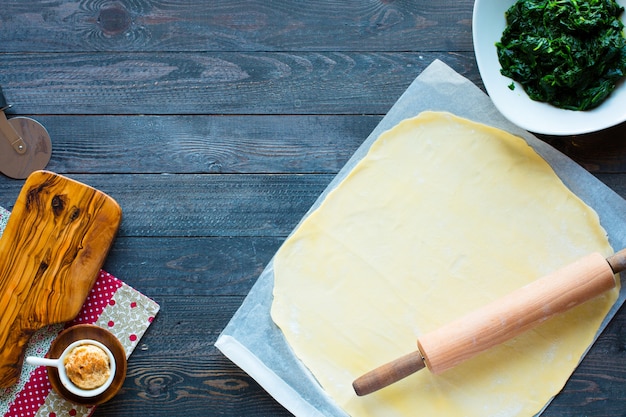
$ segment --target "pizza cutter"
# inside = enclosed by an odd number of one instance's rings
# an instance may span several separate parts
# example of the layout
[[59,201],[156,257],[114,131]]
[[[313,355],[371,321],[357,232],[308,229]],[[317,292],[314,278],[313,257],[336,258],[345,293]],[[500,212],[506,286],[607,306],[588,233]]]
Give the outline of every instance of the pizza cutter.
[[550,274],[538,279],[487,305],[420,337],[417,343],[417,350],[372,370],[353,381],[353,388],[358,396],[366,395],[392,384],[426,367],[434,374],[439,374],[463,362],[488,349],[504,342],[530,329],[556,315],[566,311],[616,287],[618,280],[616,274],[626,270],[626,248],[605,259],[600,253],[590,254]]
[[11,107],[7,103],[0,86],[0,172],[11,178],[18,179],[25,179],[33,172],[45,168],[50,159],[52,151],[51,140],[47,131],[39,122],[27,117],[19,116],[8,119],[3,111]]

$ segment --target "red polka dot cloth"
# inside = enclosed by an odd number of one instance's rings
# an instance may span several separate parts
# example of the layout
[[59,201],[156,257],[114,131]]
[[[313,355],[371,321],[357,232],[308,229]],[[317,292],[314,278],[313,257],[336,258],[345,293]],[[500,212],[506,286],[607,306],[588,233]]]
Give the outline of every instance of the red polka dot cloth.
[[[112,332],[123,344],[128,358],[129,357],[161,307],[152,300],[105,271],[101,271],[78,316],[70,323],[49,326],[40,330],[33,335],[27,347],[26,356],[43,356],[48,352],[51,342],[64,328],[77,324],[95,324]],[[36,367],[24,363],[20,379],[15,386],[0,390],[0,415],[7,417],[53,417],[70,416],[83,417],[90,416],[96,408],[71,403],[65,400],[52,390],[47,375],[45,367]],[[4,229],[10,213],[0,206],[0,236]]]

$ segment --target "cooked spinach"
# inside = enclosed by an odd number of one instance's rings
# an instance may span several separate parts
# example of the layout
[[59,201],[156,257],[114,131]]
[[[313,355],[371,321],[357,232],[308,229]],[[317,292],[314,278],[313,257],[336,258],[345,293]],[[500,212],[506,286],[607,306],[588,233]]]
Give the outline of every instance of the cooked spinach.
[[596,107],[609,96],[626,72],[626,42],[622,32],[624,26],[619,17],[625,9],[612,0],[519,0],[506,11],[505,16],[507,25],[502,35],[501,41],[496,44],[502,74],[520,83],[531,99],[549,103],[561,108],[573,110],[587,110]]

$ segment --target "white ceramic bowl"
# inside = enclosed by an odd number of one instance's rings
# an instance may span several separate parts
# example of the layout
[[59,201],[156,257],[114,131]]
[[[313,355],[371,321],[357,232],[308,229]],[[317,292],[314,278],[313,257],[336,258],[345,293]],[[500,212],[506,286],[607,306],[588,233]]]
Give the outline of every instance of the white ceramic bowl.
[[[531,100],[519,83],[515,82],[515,90],[510,90],[511,79],[500,74],[501,65],[498,60],[495,43],[499,41],[506,26],[505,12],[516,0],[475,0],[472,23],[474,48],[479,71],[485,87],[494,104],[507,119],[526,130],[536,133],[555,135],[573,135],[593,132],[616,125],[626,120],[626,82],[622,81],[607,99],[597,107],[591,110],[583,111],[563,110],[549,104]],[[618,4],[625,6],[626,0],[617,0]],[[626,23],[626,11],[620,18]]]
[[[72,343],[64,349],[63,353],[58,359],[54,359],[31,357],[26,358],[27,363],[36,366],[45,366],[54,367],[58,369],[60,381],[67,390],[73,394],[83,398],[88,398],[95,397],[101,394],[109,388],[114,380],[116,369],[116,361],[114,355],[107,346],[95,340],[85,340],[76,341]],[[102,386],[94,389],[82,389],[74,384],[70,379],[66,372],[64,364],[66,358],[74,348],[83,345],[93,345],[103,350],[107,355],[109,359],[110,369],[110,376]]]

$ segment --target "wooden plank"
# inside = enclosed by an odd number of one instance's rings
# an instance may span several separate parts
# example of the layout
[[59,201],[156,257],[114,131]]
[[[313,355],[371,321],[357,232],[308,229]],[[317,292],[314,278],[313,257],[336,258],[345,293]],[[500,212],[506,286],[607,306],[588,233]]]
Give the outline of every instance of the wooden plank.
[[624,305],[592,347],[582,362],[570,378],[563,390],[554,400],[542,417],[614,416],[619,416],[623,415],[626,396],[624,389],[624,382],[626,378],[626,355],[623,349],[617,348],[624,339],[624,329],[626,329],[626,309]]
[[[223,356],[213,345],[219,334],[241,303],[244,297],[214,297],[160,296],[155,299],[162,305],[161,311],[135,351],[130,361],[127,379],[121,392],[113,402],[105,404],[97,409],[95,416],[127,415],[129,410],[141,410],[146,415],[177,415],[179,410],[185,410],[185,414],[191,416],[217,415],[248,416],[286,416],[290,415],[267,394],[252,379]],[[626,377],[626,364],[623,351],[615,349],[615,345],[623,336],[623,330],[626,326],[626,315],[620,314],[613,320],[567,384],[562,394],[558,395],[544,416],[556,417],[591,415],[621,415],[624,402],[623,382]]]
[[[54,139],[54,153],[47,168],[55,172],[76,173],[126,173],[131,166],[136,173],[337,173],[345,163],[381,120],[383,116],[353,115],[309,115],[207,116],[203,115],[189,116],[73,116],[60,115],[37,117]],[[545,141],[566,154],[590,171],[599,173],[626,172],[626,144],[623,140],[626,124],[599,133],[572,137],[540,137]]]
[[[179,174],[134,174],[131,180],[124,174],[105,175],[72,175],[71,177],[111,195],[123,208],[124,215],[118,236],[171,237],[221,237],[244,236],[286,237],[334,177],[330,174],[296,175],[230,174],[183,175]],[[0,206],[11,209],[19,192],[21,182],[0,178]],[[625,173],[600,177],[609,182],[624,196]]]
[[440,59],[478,85],[482,85],[473,52],[399,53],[380,52],[258,53],[236,52],[212,53],[191,53],[163,52],[159,53],[100,53],[96,54],[58,53],[0,54],[0,65],[2,69],[2,86],[7,100],[13,107],[10,114],[244,114],[385,114],[416,77],[435,59]]
[[132,116],[60,116],[41,116],[36,119],[45,126],[53,140],[53,156],[47,168],[55,172],[74,173],[126,173],[130,170],[135,173],[337,173],[380,121],[380,116]]
[[[337,173],[380,121],[383,116],[317,116],[313,115],[291,116],[109,116],[59,116],[38,116],[54,140],[54,153],[47,168],[55,172],[74,173],[215,173]],[[540,137],[572,158],[591,172],[598,173],[626,172],[626,142],[622,140],[626,133],[626,126],[611,128],[612,134],[601,132],[596,135],[569,137]]]
[[[354,115],[311,115],[205,116],[132,116],[116,115],[102,116],[58,115],[37,117],[53,138],[54,153],[47,168],[55,172],[74,173],[128,173],[130,168],[139,173],[337,173],[345,163],[381,120],[382,116]],[[569,137],[541,137],[546,141],[572,158],[591,172],[597,173],[626,172],[626,144],[616,126],[610,135],[603,131],[595,135]]]
[[626,123],[618,125],[598,132],[587,134],[566,137],[539,135],[540,138],[554,147],[564,153],[591,172],[620,173],[626,172],[626,141],[623,139],[626,135]]
[[128,415],[130,410],[141,410],[141,415],[179,415],[181,411],[190,416],[225,415],[239,416],[290,415],[278,404],[250,377],[224,357],[213,345],[219,335],[243,300],[243,297],[209,297],[169,296],[156,298],[162,309],[130,359],[126,382],[114,402],[103,404],[96,412],[98,416]]
[[15,52],[168,51],[229,51],[236,50],[259,51],[441,51],[471,51],[471,3],[448,0],[439,1],[419,0],[407,2],[367,1],[319,1],[297,2],[285,0],[273,2],[228,1],[142,2],[98,2],[61,0],[53,2],[39,2],[35,9],[32,4],[18,1],[4,1],[0,16],[3,26],[0,36],[0,52]]
[[256,237],[244,236],[238,237],[195,238],[165,238],[123,237],[117,238],[103,268],[115,276],[122,277],[125,282],[145,294],[155,297],[182,295],[195,296],[246,296],[283,241],[285,237]]
[[[332,179],[334,175],[260,175],[256,174],[230,175],[155,175],[135,174],[130,180],[127,174],[105,175],[72,175],[71,177],[106,193],[115,199],[123,209],[124,214],[118,236],[171,237],[249,236],[284,237],[291,231]],[[22,183],[2,179],[0,183],[0,205],[10,211]]]
[[626,175],[623,173],[607,174],[599,173],[594,175],[617,193],[624,198],[626,198]]

